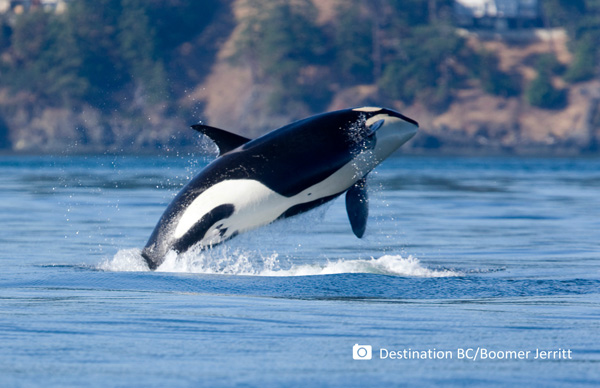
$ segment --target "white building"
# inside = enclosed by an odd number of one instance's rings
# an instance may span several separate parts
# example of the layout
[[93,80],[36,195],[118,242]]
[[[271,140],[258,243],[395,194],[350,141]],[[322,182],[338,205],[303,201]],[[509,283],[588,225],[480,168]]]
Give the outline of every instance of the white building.
[[455,0],[454,5],[454,14],[459,25],[466,26],[473,26],[502,28],[534,25],[540,22],[541,16],[539,0]]
[[0,14],[3,14],[9,11],[10,9],[10,0],[0,0]]
[[62,13],[66,10],[67,6],[67,0],[40,0],[40,5],[47,11],[51,11],[57,13]]
[[68,0],[0,0],[0,14],[10,13],[9,12],[17,14],[33,9],[39,9],[40,7],[46,11],[60,13],[66,11]]

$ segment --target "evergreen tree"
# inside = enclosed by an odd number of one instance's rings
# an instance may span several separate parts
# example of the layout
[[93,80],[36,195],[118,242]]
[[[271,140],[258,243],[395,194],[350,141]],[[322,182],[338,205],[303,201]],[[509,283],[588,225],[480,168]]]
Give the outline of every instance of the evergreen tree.
[[145,9],[149,24],[152,28],[154,32],[153,38],[157,53],[166,57],[170,56],[175,48],[181,44],[189,41],[203,31],[206,26],[210,24],[217,10],[225,4],[220,0],[146,0],[141,3],[146,4]]
[[567,95],[565,90],[555,88],[552,83],[552,67],[550,66],[551,62],[542,58],[538,62],[536,68],[538,73],[536,78],[530,84],[526,92],[526,96],[529,103],[534,106],[546,109],[558,109],[564,107],[567,103]]
[[11,85],[18,90],[28,90],[52,104],[67,104],[83,97],[87,91],[89,86],[85,79],[78,74],[78,70],[81,65],[81,57],[75,42],[73,31],[58,20],[41,11],[37,11],[20,15],[15,26],[11,41],[15,60],[14,67],[9,70]]
[[1,115],[0,116],[0,149],[6,149],[10,148],[11,144],[8,125],[6,123]]
[[483,88],[487,93],[504,97],[518,96],[521,92],[520,81],[516,76],[508,74],[500,70],[499,65],[499,60],[493,53],[484,51],[473,56],[472,60],[473,64],[472,68],[473,76],[479,79]]
[[571,83],[585,81],[594,78],[598,73],[598,59],[600,55],[600,49],[598,45],[600,34],[587,33],[576,42],[573,62],[569,67],[565,75],[565,80]]
[[235,62],[249,64],[253,70],[254,75],[257,80],[268,83],[274,87],[274,91],[270,99],[272,109],[276,110],[285,109],[296,101],[302,100],[304,95],[308,93],[315,95],[314,85],[304,83],[302,77],[302,69],[306,66],[317,62],[318,57],[322,54],[322,35],[315,23],[317,11],[313,3],[309,0],[300,0],[293,2],[282,0],[248,0],[245,4],[248,10],[248,15],[241,21],[242,31],[235,43],[236,51],[232,58]]
[[546,27],[552,28],[559,27],[565,27],[570,30],[573,30],[578,20],[582,18],[586,12],[586,0],[543,0],[541,5],[544,16]]
[[413,28],[411,36],[404,40],[402,47],[406,56],[391,61],[385,68],[382,76],[378,83],[380,87],[389,97],[411,103],[416,99],[433,109],[444,110],[450,102],[452,91],[459,86],[466,77],[466,70],[461,67],[461,63],[463,63],[472,56],[471,50],[465,45],[464,39],[443,29],[428,26]]
[[12,33],[12,29],[8,22],[7,18],[3,16],[0,16],[0,52],[9,48],[11,43],[10,42],[11,37]]
[[[158,57],[155,45],[156,40],[154,31],[150,26],[150,22],[144,0],[122,0],[122,11],[118,21],[118,38],[120,55],[124,60],[131,78],[135,85],[137,98],[147,99],[151,103],[167,100],[167,87],[166,76],[163,61]],[[138,102],[143,104],[144,100]]]
[[336,56],[334,65],[340,76],[343,81],[351,83],[369,82],[373,82],[373,35],[374,23],[362,7],[364,1],[358,0],[349,0],[342,5],[337,11],[337,24],[335,34],[335,38]]
[[86,79],[90,86],[85,99],[96,106],[109,109],[122,101],[113,101],[114,93],[121,90],[123,86],[129,79],[126,62],[121,54],[118,36],[119,32],[118,27],[119,16],[122,10],[121,5],[121,0],[79,0],[70,3],[67,11],[66,26],[75,32],[76,44],[80,51],[81,63],[79,74]]

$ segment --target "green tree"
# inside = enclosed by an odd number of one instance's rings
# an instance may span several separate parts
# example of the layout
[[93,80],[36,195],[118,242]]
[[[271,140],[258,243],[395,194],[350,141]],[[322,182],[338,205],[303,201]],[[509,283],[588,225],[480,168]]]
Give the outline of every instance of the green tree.
[[350,0],[341,4],[337,11],[337,23],[335,33],[335,40],[336,54],[334,66],[339,71],[339,75],[343,81],[351,83],[369,82],[373,82],[373,36],[374,22],[362,8],[363,1],[359,0]]
[[82,64],[82,59],[80,51],[76,43],[76,37],[73,30],[69,26],[65,26],[61,20],[56,20],[51,25],[53,30],[50,35],[55,37],[48,48],[36,62],[41,67],[41,71],[45,70],[46,88],[44,92],[48,97],[57,96],[64,105],[70,105],[84,98],[88,92],[90,86],[88,80],[83,77],[79,74],[79,69]]
[[404,40],[403,47],[406,56],[392,61],[385,67],[383,74],[378,83],[380,87],[389,97],[411,103],[416,99],[433,109],[444,110],[451,101],[452,91],[458,87],[466,77],[466,70],[460,65],[472,56],[472,52],[465,44],[464,39],[452,33],[445,29],[432,26],[414,28],[410,37]]
[[511,75],[500,70],[499,65],[499,60],[496,55],[490,52],[483,51],[473,56],[472,67],[473,76],[479,79],[483,88],[487,93],[499,96],[506,97],[516,96],[521,93],[520,80],[515,75]]
[[66,17],[66,27],[72,29],[76,38],[76,44],[79,49],[82,63],[79,69],[79,74],[86,79],[90,86],[85,98],[89,102],[97,106],[108,110],[120,105],[123,101],[113,101],[114,94],[122,89],[124,84],[129,81],[130,77],[127,70],[127,64],[121,54],[119,39],[118,21],[122,10],[121,5],[121,0],[80,0],[69,3]]
[[200,33],[209,25],[219,7],[224,6],[224,2],[217,0],[146,0],[142,2],[147,5],[146,12],[150,24],[155,32],[154,37],[155,46],[159,54],[166,57],[172,54],[173,50],[183,43],[191,40]]
[[574,58],[565,75],[565,80],[571,83],[585,81],[591,79],[597,75],[598,69],[598,59],[600,52],[598,45],[600,34],[596,34],[588,33],[579,39],[575,44]]
[[[188,0],[80,0],[71,2],[65,14],[46,13],[41,10],[26,12],[17,17],[15,25],[11,29],[4,18],[0,18],[0,47],[4,52],[0,66],[2,76],[0,83],[20,91],[28,91],[37,99],[45,99],[48,104],[76,105],[86,102],[111,112],[117,107],[124,109],[169,100],[168,73],[168,61],[173,59],[178,44],[195,37],[208,22],[214,13],[215,0],[198,1]],[[178,78],[185,78],[181,71],[174,69]],[[193,24],[194,18],[203,21],[203,25]]]
[[84,96],[89,86],[85,79],[78,74],[78,70],[81,65],[81,57],[76,44],[72,29],[65,27],[61,20],[54,18],[49,14],[39,11],[22,14],[17,20],[11,40],[15,64],[10,71],[10,79],[13,87],[19,90],[28,90],[38,96],[45,99],[47,103],[56,104],[60,103],[67,104]]
[[450,22],[451,14],[451,10],[454,4],[454,0],[369,0],[367,3],[377,12],[384,10],[389,13],[391,12],[392,18],[395,23],[399,23],[413,27],[431,24],[446,23]]
[[8,126],[2,116],[0,116],[0,149],[6,149],[10,148],[11,144],[9,132],[10,132]]
[[12,33],[12,29],[6,17],[4,17],[0,16],[0,52],[5,50],[9,48],[10,46],[10,41]]
[[163,60],[159,58],[155,44],[155,32],[150,26],[150,21],[144,0],[121,0],[122,10],[118,20],[118,37],[120,55],[124,61],[128,72],[134,84],[138,98],[143,97],[151,103],[156,103],[167,99],[167,84]]
[[578,18],[580,18],[586,13],[586,0],[543,0],[541,4],[546,26],[551,28],[558,27],[571,27],[575,25]]
[[526,97],[529,103],[534,106],[546,109],[559,109],[564,107],[567,102],[567,95],[566,90],[555,88],[552,83],[552,71],[551,62],[542,58],[538,62],[536,68],[538,73],[536,78],[531,82],[526,92]]
[[323,90],[315,89],[316,84],[306,83],[302,76],[302,71],[306,66],[316,63],[323,50],[321,33],[315,22],[318,10],[310,0],[300,0],[292,3],[284,0],[247,0],[246,5],[249,11],[247,16],[241,21],[242,31],[235,43],[236,50],[232,58],[233,62],[249,64],[253,70],[254,77],[261,82],[266,82],[275,87],[270,99],[271,107],[276,110],[288,108],[308,94],[315,98],[315,93],[323,93]]

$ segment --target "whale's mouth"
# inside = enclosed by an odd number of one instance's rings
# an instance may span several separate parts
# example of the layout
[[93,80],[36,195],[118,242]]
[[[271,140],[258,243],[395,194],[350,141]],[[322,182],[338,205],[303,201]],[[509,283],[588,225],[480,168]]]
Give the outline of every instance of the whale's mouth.
[[398,147],[403,144],[411,138],[417,133],[419,127],[417,122],[397,112],[386,109],[382,109],[367,119],[366,118],[365,124],[368,136],[372,136],[377,132],[379,137],[395,137],[400,139],[400,143]]
[[[382,111],[386,113],[390,116],[392,117],[396,117],[402,120],[414,125],[418,130],[419,126],[418,122],[396,111],[390,109],[384,108]],[[416,129],[415,132],[416,134]]]

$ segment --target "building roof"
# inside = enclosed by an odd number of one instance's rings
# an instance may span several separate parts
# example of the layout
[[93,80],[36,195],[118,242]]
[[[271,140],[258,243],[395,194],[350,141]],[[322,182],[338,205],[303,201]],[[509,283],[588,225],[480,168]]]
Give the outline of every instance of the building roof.
[[539,0],[455,0],[454,6],[455,12],[458,17],[486,18],[517,18],[534,19],[539,17]]

